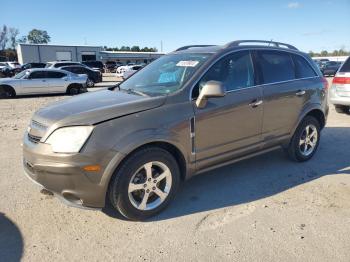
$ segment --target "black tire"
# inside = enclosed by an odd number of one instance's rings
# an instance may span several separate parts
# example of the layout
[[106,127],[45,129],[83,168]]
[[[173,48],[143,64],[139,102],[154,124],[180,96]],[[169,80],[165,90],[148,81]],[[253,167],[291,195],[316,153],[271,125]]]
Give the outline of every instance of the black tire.
[[72,86],[68,87],[67,92],[68,95],[75,95],[79,94],[80,90],[80,89],[79,87],[74,85],[75,86]]
[[12,87],[8,86],[0,86],[0,98],[14,98],[16,95],[16,93]]
[[345,114],[349,114],[350,112],[350,106],[339,105],[335,105],[335,109],[337,113]]
[[[146,219],[155,215],[164,209],[174,197],[179,186],[180,180],[180,171],[176,160],[169,152],[164,149],[157,147],[147,147],[137,151],[128,157],[121,165],[115,173],[110,181],[108,194],[110,202],[117,211],[125,217],[131,220],[137,220],[141,221]],[[129,197],[129,184],[136,173],[147,163],[156,161],[165,164],[170,170],[171,181],[171,186],[166,198],[158,206],[153,209],[147,210],[141,210],[134,206]],[[146,189],[141,189],[138,191],[141,195],[146,193]],[[157,197],[158,195],[152,192],[151,193],[153,197]],[[152,171],[154,171],[153,166],[152,167]],[[156,177],[152,178],[156,180]],[[141,183],[147,183],[147,181]]]
[[[319,145],[320,137],[320,125],[319,121],[315,118],[311,116],[306,116],[301,122],[297,128],[291,140],[287,149],[288,156],[289,156],[291,160],[299,162],[303,162],[308,160],[312,158],[315,153],[316,152]],[[303,154],[301,150],[300,142],[302,138],[303,133],[307,126],[309,126],[312,125],[316,128],[317,134],[317,139],[316,144],[313,149],[311,153],[307,155]]]

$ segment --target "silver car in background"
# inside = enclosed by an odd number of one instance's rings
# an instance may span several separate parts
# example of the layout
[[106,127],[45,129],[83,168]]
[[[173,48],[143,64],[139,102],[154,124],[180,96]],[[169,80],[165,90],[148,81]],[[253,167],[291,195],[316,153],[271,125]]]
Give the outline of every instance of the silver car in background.
[[63,70],[55,69],[29,69],[23,71],[11,78],[6,78],[0,79],[0,97],[6,98],[13,97],[17,95],[49,94],[56,93],[66,93],[72,95],[74,95],[82,92],[86,92],[87,75],[77,75],[73,73]]
[[333,83],[329,93],[330,103],[334,104],[335,108],[338,113],[350,113],[350,56],[344,63],[338,71],[335,76],[333,80]]

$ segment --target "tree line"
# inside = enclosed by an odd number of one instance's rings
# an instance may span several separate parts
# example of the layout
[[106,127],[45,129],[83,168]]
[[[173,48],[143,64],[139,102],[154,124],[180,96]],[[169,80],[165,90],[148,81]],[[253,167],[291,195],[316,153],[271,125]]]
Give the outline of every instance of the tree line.
[[312,57],[317,57],[334,56],[349,56],[350,54],[350,52],[345,50],[342,47],[341,49],[332,51],[333,52],[329,52],[325,50],[324,50],[318,53],[317,52],[309,51],[309,55]]
[[110,47],[104,46],[104,49],[107,51],[125,51],[142,52],[156,52],[159,50],[155,47],[150,47],[152,48],[146,47],[141,48],[138,46],[133,46],[131,47],[127,46],[115,47]]

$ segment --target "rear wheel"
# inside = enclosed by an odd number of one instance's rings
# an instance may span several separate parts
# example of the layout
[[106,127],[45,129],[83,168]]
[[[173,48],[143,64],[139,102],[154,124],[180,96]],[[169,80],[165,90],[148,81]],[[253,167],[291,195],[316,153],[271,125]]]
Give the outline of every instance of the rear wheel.
[[178,165],[174,157],[167,151],[163,149],[155,147],[148,147],[133,153],[121,166],[110,182],[109,191],[109,195],[110,201],[115,209],[121,213],[125,217],[132,220],[143,220],[155,215],[164,209],[174,197],[180,182],[180,173]]
[[79,94],[80,88],[80,87],[76,85],[71,85],[73,86],[69,86],[67,89],[67,94],[71,95],[75,95]]
[[341,113],[344,114],[349,113],[350,109],[350,106],[339,105],[335,105],[335,109],[337,113]]
[[287,151],[290,158],[295,161],[301,162],[306,161],[312,158],[316,151],[318,147],[320,139],[320,124],[317,119],[311,116],[306,116],[302,122],[301,122],[296,130],[288,147]]
[[0,98],[12,98],[16,96],[16,92],[14,91],[12,87],[8,86],[0,86]]

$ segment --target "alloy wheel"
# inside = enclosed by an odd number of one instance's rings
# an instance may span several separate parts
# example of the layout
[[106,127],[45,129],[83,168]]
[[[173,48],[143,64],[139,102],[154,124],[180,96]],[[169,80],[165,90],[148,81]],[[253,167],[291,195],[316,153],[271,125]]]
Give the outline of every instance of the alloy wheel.
[[170,170],[164,163],[156,161],[152,161],[145,164],[136,171],[133,175],[129,183],[128,190],[129,199],[133,206],[139,210],[151,210],[156,208],[162,204],[168,196],[171,189],[172,183],[172,175]]
[[299,147],[300,153],[304,156],[308,156],[311,154],[312,154],[316,147],[318,140],[318,132],[316,126],[312,125],[314,124],[310,124],[306,126],[301,135],[299,142]]

